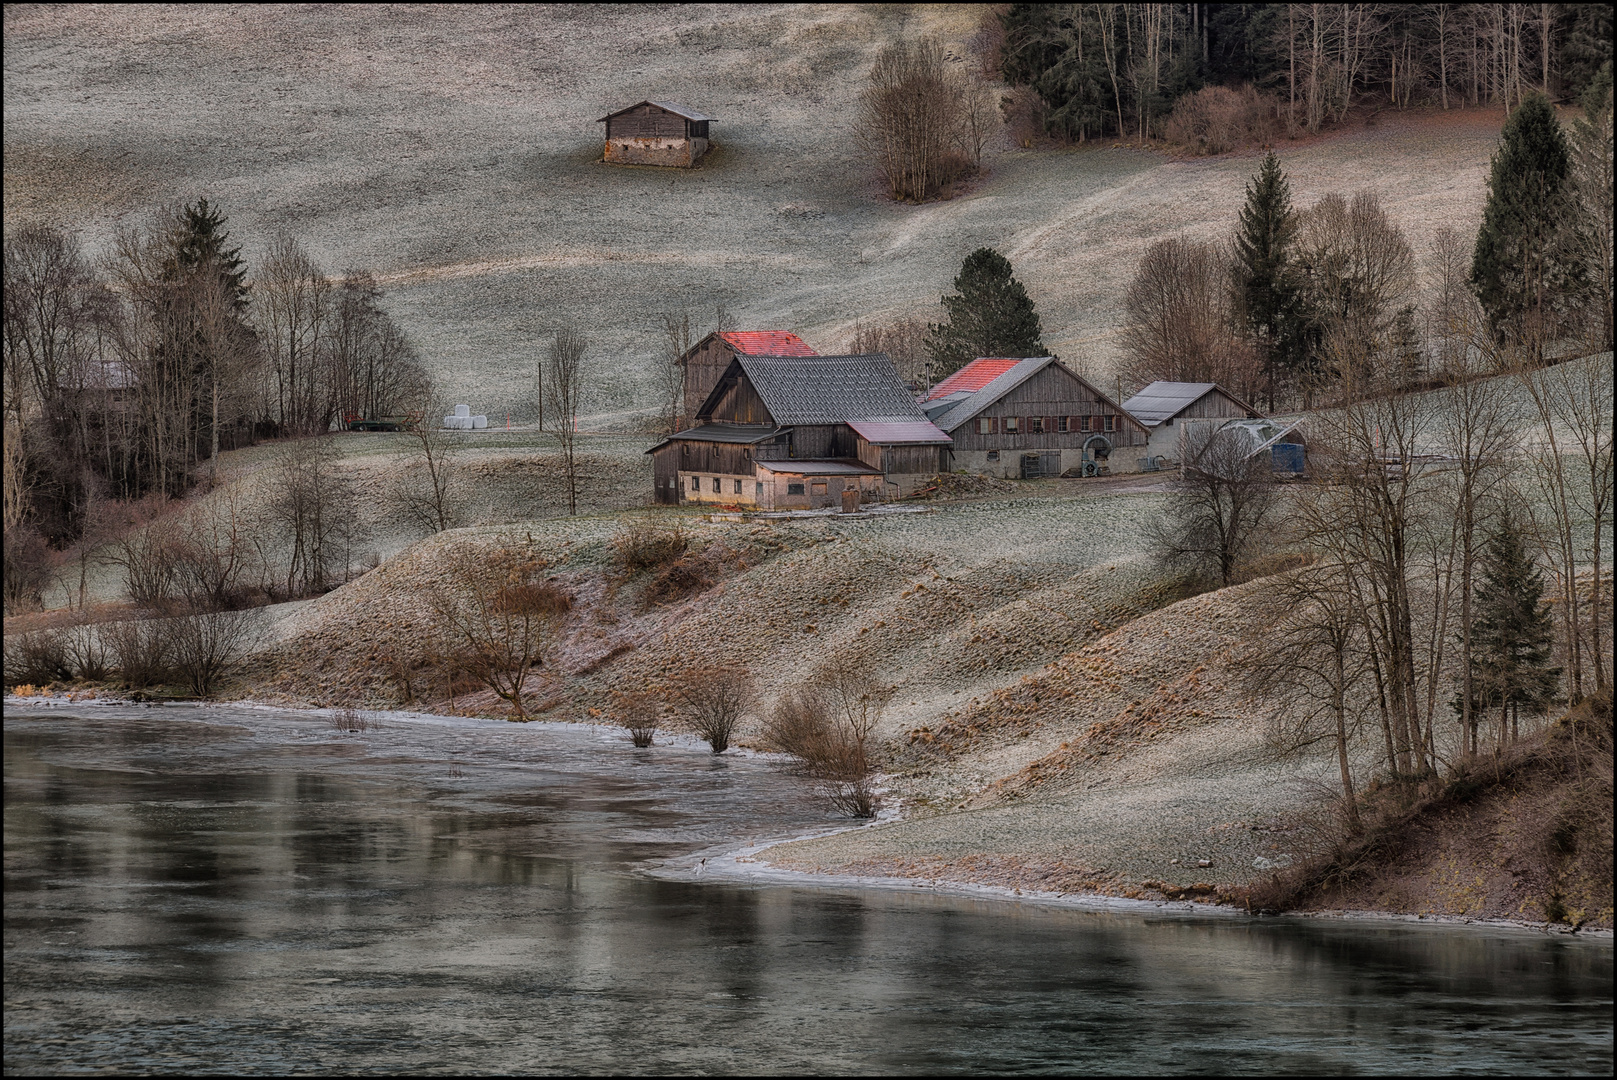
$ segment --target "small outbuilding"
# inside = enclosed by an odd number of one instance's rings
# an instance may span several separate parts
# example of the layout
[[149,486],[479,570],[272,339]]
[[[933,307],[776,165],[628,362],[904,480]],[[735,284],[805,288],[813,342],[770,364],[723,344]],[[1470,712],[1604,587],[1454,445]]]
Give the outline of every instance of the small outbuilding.
[[795,334],[783,331],[714,331],[699,341],[678,358],[677,362],[682,370],[683,404],[675,425],[675,431],[692,427],[698,412],[716,383],[737,356],[811,357],[819,354]]
[[1060,475],[1093,476],[1136,471],[1140,455],[1133,448],[1145,446],[1148,431],[1109,397],[1051,356],[1034,358],[979,358],[936,385],[921,403],[926,416],[953,439],[952,468],[1003,478],[1034,478]]
[[1180,429],[1185,421],[1194,419],[1241,420],[1260,420],[1263,415],[1215,383],[1157,381],[1150,384],[1123,403],[1123,408],[1150,432],[1143,469],[1153,470],[1178,464],[1182,457]]
[[691,167],[710,149],[709,128],[713,118],[682,105],[671,102],[647,100],[600,118],[597,122],[606,124],[604,160],[611,163],[679,167]]

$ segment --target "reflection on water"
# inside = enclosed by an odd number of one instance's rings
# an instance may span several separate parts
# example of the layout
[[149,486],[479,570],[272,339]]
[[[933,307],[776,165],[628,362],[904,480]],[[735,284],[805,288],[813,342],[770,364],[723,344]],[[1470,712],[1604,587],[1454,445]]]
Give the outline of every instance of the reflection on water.
[[890,892],[690,884],[635,875],[636,864],[826,821],[794,781],[765,764],[533,725],[394,726],[367,736],[337,736],[319,719],[244,710],[102,710],[87,718],[6,716],[5,1071],[29,1074],[102,1069],[155,1072],[1102,1072],[1612,1072],[1611,944],[1437,927],[1096,914]]

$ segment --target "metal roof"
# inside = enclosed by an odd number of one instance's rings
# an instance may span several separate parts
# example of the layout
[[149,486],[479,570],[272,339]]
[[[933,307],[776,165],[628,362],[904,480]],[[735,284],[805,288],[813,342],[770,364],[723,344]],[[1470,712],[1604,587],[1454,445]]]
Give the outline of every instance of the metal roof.
[[603,122],[639,107],[648,104],[693,121],[714,121],[714,118],[701,113],[680,104],[666,101],[657,101],[648,99],[616,111],[601,118],[596,122]]
[[849,421],[849,426],[861,437],[871,443],[883,445],[912,444],[952,444],[953,439],[929,421],[903,420],[873,420]]
[[780,425],[819,425],[845,423],[855,420],[926,421],[920,407],[899,378],[893,363],[884,353],[864,355],[796,357],[738,355],[713,390],[698,415],[706,415],[724,391],[736,366],[744,372],[773,420]]
[[760,461],[754,463],[759,468],[773,473],[811,475],[883,475],[882,471],[859,462],[823,459]]
[[779,427],[765,427],[721,422],[708,424],[678,432],[655,445],[645,452],[650,454],[674,441],[698,441],[750,445],[771,440],[787,430]]
[[757,356],[817,356],[817,352],[793,333],[778,331],[757,331],[747,332],[720,332],[718,336],[733,347],[738,353]]
[[984,388],[995,378],[1009,370],[1021,361],[1017,358],[1003,358],[985,357],[975,359],[934,386],[924,400],[933,401],[950,395],[958,391],[975,392]]
[[1257,411],[1213,382],[1187,382],[1155,381],[1123,403],[1123,408],[1147,427],[1154,427],[1177,416],[1215,389],[1250,413]]

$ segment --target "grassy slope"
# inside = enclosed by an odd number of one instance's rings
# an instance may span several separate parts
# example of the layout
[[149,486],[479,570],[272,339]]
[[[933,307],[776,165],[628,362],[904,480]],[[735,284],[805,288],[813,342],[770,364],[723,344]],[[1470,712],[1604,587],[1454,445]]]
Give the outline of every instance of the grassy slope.
[[[8,228],[30,219],[69,223],[100,243],[119,220],[167,200],[207,196],[226,207],[251,261],[275,228],[295,231],[329,267],[370,266],[388,283],[390,302],[450,394],[494,415],[528,401],[533,360],[548,330],[566,319],[582,324],[598,345],[593,408],[604,425],[650,400],[646,365],[657,344],[656,312],[722,297],[743,325],[794,329],[823,350],[843,345],[855,318],[931,309],[969,250],[987,243],[1008,253],[1042,309],[1048,346],[1103,378],[1113,357],[1122,292],[1139,252],[1164,235],[1217,235],[1229,229],[1254,161],[1241,157],[1172,162],[1154,154],[1105,146],[1056,151],[995,150],[987,179],[963,199],[913,208],[884,201],[850,140],[858,89],[877,49],[896,35],[938,31],[960,52],[976,8],[816,7],[439,9],[8,7],[5,13],[5,211]],[[1440,224],[1472,229],[1499,116],[1395,117],[1342,138],[1281,147],[1301,205],[1330,190],[1375,189],[1418,246]],[[700,171],[599,166],[599,115],[648,95],[686,101],[716,114],[720,149]]]

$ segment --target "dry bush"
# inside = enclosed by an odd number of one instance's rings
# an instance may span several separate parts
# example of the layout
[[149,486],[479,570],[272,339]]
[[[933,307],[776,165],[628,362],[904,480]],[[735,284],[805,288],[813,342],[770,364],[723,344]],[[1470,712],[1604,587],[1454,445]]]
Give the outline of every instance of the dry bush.
[[989,135],[992,109],[983,105],[986,88],[978,81],[960,79],[949,69],[941,42],[928,36],[915,42],[899,41],[882,50],[870,74],[868,86],[862,94],[859,137],[863,149],[874,159],[893,200],[921,202],[929,198],[975,168],[974,160]]
[[82,624],[62,630],[64,647],[70,664],[78,679],[99,682],[106,679],[112,666],[110,652],[98,629],[94,626]]
[[1049,106],[1033,87],[1026,85],[1012,87],[1007,95],[1002,98],[1000,107],[1006,123],[1010,140],[1018,147],[1031,148],[1047,137]]
[[709,743],[715,755],[728,749],[730,740],[744,715],[751,708],[756,696],[755,685],[749,672],[742,668],[721,666],[695,668],[676,678],[670,685],[672,703],[676,716],[685,727]]
[[875,729],[896,688],[881,682],[868,655],[843,650],[828,657],[815,668],[809,684],[781,697],[764,724],[763,740],[771,749],[792,756],[834,809],[860,819],[874,816],[881,802],[874,789],[875,772],[870,751]]
[[572,606],[571,597],[558,586],[540,579],[549,564],[530,549],[530,542],[504,536],[493,552],[463,548],[448,553],[442,574],[428,590],[427,600],[441,625],[457,640],[458,647],[449,668],[472,675],[510,705],[515,719],[526,720],[525,685],[531,669],[541,667],[558,634],[561,621]]
[[262,610],[242,611],[203,611],[170,619],[165,627],[174,668],[198,697],[205,698],[211,694],[230,665],[254,648],[262,634],[265,622]]
[[72,680],[73,668],[64,634],[61,630],[45,629],[7,636],[4,640],[4,678],[7,685],[44,685]]
[[160,505],[151,500],[143,500],[135,512],[147,520],[139,520],[115,542],[112,560],[123,568],[126,595],[137,604],[145,606],[161,606],[170,603],[175,595],[178,576],[177,553],[180,541],[174,519],[170,517],[147,517],[147,513],[160,513]]
[[7,614],[34,609],[40,605],[44,588],[48,585],[56,564],[56,556],[38,530],[28,524],[5,525],[3,540],[3,587],[4,609]]
[[706,561],[686,554],[665,567],[651,580],[643,595],[644,600],[648,605],[665,604],[680,600],[713,584]]
[[333,730],[344,733],[364,733],[381,729],[381,723],[373,717],[366,715],[353,706],[346,706],[335,711],[328,720]]
[[1164,125],[1163,134],[1168,141],[1193,150],[1198,154],[1220,154],[1244,146],[1271,142],[1283,133],[1278,100],[1271,95],[1260,93],[1249,84],[1237,89],[1213,85],[1179,99]]
[[902,380],[919,385],[929,380],[929,357],[925,347],[927,333],[924,321],[909,317],[900,317],[881,323],[856,322],[847,349],[850,354],[861,355],[884,353],[892,360]]
[[629,731],[634,746],[642,748],[651,746],[660,721],[660,702],[657,696],[648,691],[630,693],[613,692],[613,714],[619,724]]
[[139,689],[168,682],[173,673],[169,638],[164,624],[151,620],[126,620],[103,625],[100,633],[122,682],[130,688]]
[[644,518],[624,523],[612,541],[612,564],[627,576],[664,566],[677,560],[685,553],[689,545],[689,538],[677,521],[667,526]]

